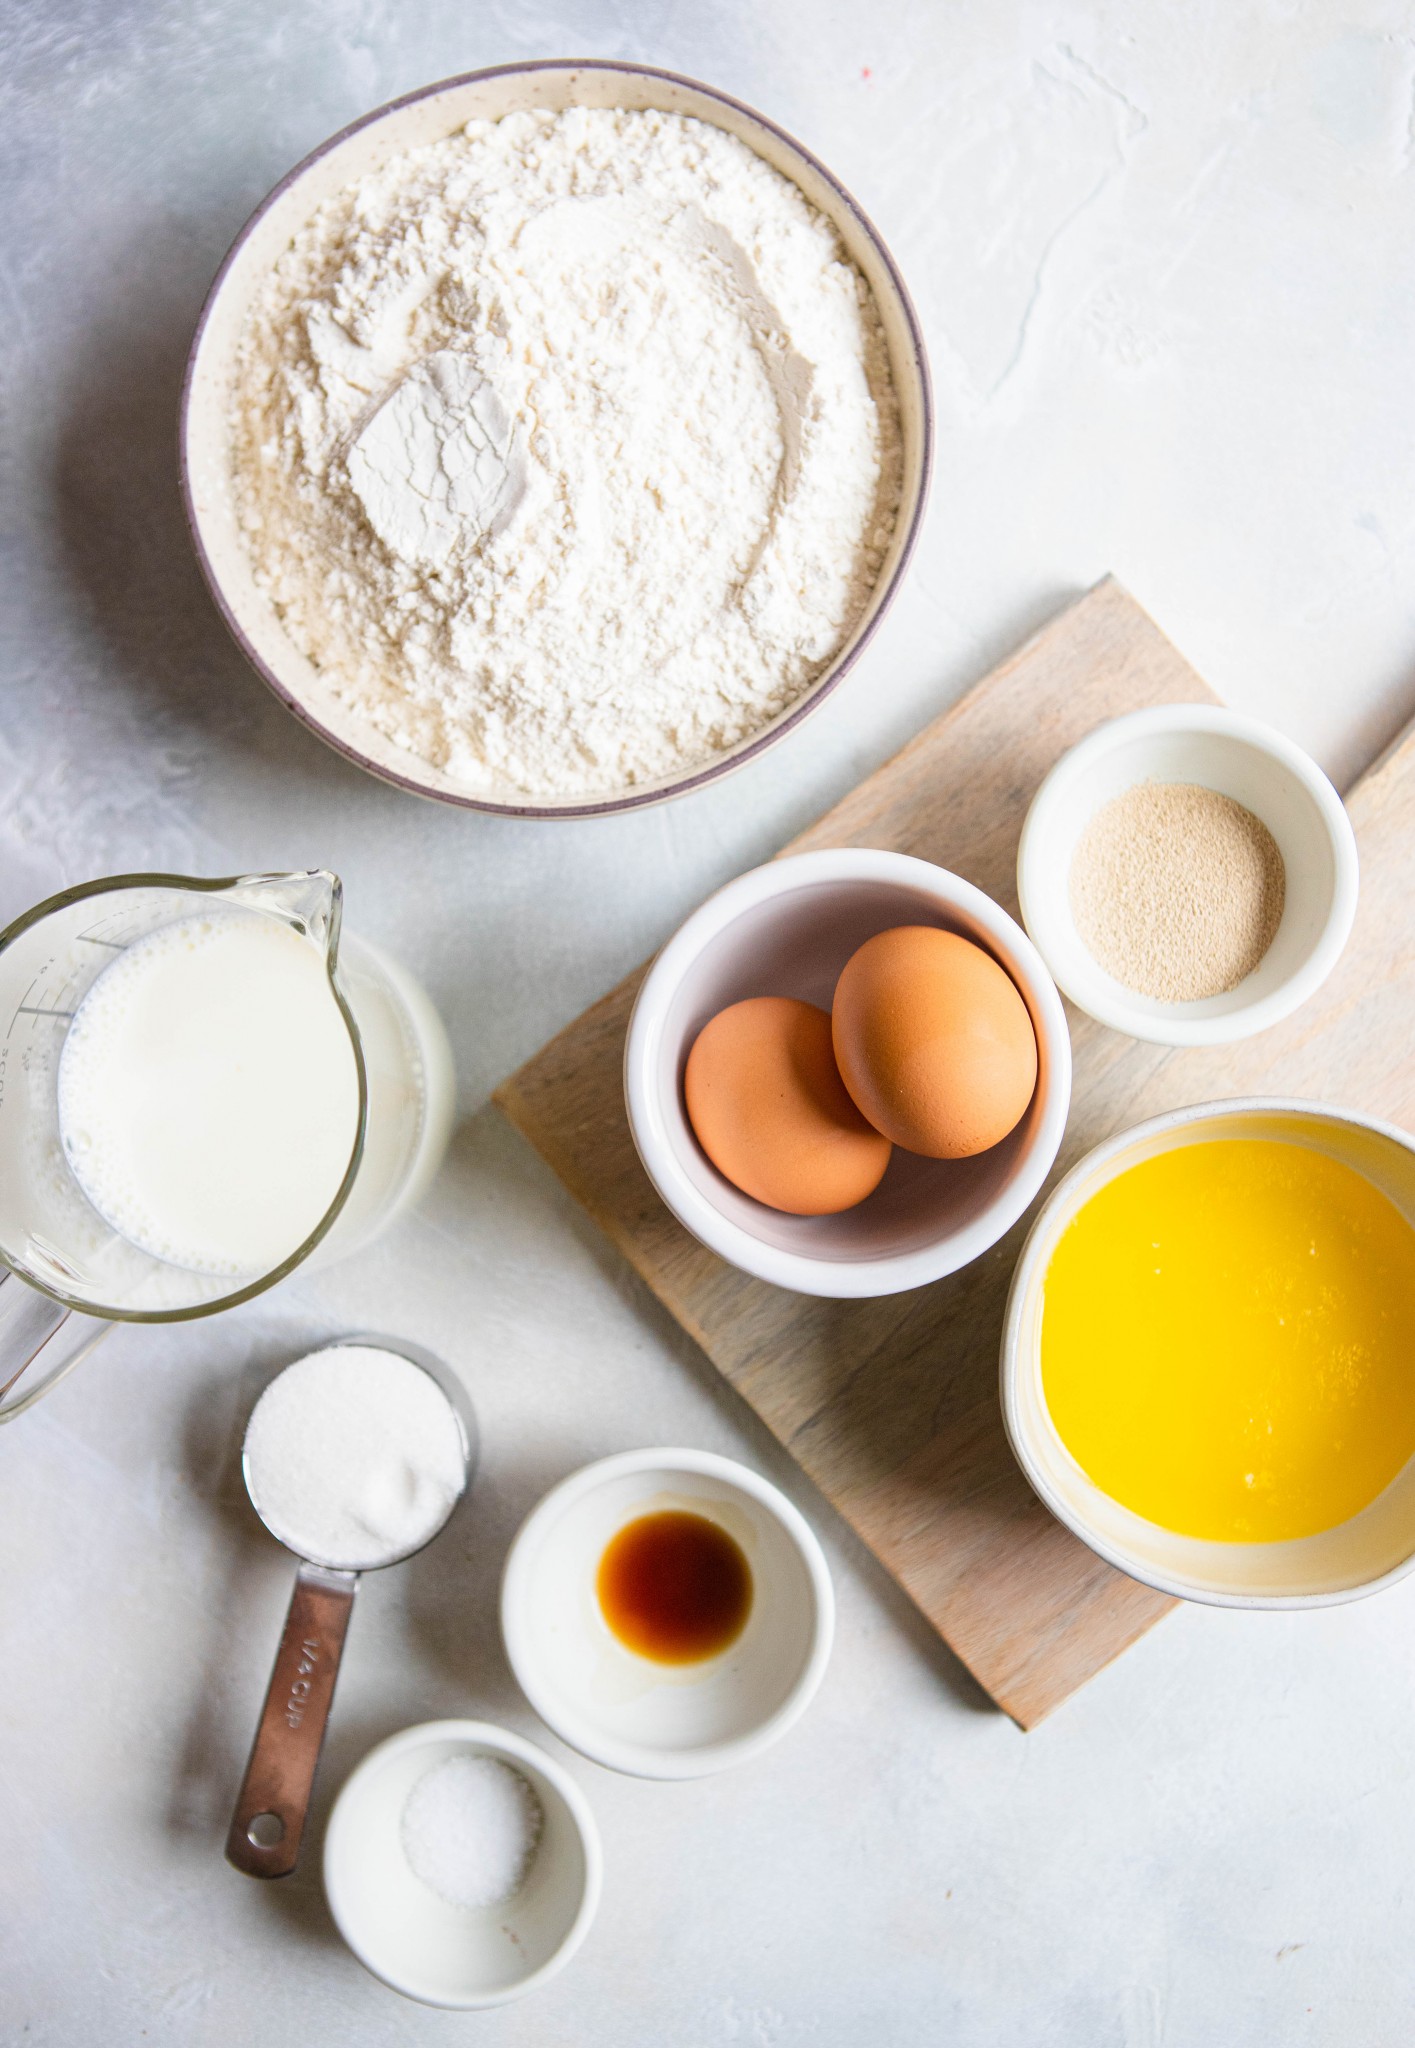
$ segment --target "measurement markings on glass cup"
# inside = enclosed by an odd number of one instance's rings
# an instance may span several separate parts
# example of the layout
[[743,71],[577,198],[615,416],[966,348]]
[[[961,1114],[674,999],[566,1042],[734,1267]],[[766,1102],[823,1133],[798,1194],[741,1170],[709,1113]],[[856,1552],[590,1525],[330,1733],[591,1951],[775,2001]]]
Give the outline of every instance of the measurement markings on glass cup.
[[[13,1015],[9,1029],[12,1035],[21,1016],[52,1017],[71,1021],[76,1009],[60,1007],[59,1003],[42,999],[32,1002],[28,999],[36,994],[45,978],[56,963],[51,957],[33,977]],[[59,996],[61,1002],[74,983],[71,976],[52,993]]]

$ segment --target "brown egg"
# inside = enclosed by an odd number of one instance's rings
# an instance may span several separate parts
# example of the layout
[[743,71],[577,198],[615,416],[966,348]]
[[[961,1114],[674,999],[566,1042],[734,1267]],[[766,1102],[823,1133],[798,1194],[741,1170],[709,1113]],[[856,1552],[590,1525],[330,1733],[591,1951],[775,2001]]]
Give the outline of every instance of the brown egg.
[[904,926],[879,933],[854,952],[838,980],[833,1006],[833,1042],[838,1068],[852,1099],[873,1126],[906,1150],[937,1158],[963,1158],[991,1148],[1013,1129],[1028,1107],[1037,1079],[1037,1045],[1029,1013],[1013,981],[991,956],[969,940],[931,927]]
[[876,1189],[888,1163],[892,1146],[860,1114],[843,1086],[835,1064],[829,1014],[813,1005],[783,996],[742,1000],[719,1013],[702,1029],[692,1047],[685,1071],[686,1105],[692,1128],[712,1163],[734,1185],[763,1204],[796,1215],[828,1215],[855,1206]]

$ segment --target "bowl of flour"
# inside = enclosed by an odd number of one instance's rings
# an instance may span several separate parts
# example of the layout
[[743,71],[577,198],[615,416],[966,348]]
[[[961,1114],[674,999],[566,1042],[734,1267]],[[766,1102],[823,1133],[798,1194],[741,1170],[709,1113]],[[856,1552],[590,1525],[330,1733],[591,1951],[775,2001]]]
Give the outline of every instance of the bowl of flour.
[[931,462],[931,401],[919,323],[887,249],[846,191],[790,137],[734,101],[676,75],[614,64],[517,65],[448,81],[379,110],[322,146],[275,189],[237,239],[207,299],[188,365],[181,425],[183,488],[200,563],[229,628],[268,686],[316,733],[363,768],[418,794],[478,809],[533,816],[601,814],[659,801],[721,776],[791,730],[856,661],[901,581],[919,529]]

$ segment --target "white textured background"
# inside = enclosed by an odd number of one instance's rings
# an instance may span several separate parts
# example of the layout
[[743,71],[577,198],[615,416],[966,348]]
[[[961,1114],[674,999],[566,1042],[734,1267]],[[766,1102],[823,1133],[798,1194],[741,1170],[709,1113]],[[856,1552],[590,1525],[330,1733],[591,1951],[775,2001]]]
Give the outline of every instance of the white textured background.
[[[1350,1609],[1295,1619],[1183,1610],[1029,1738],[999,1717],[485,1103],[500,1077],[663,937],[712,886],[770,852],[1073,592],[1114,569],[1232,703],[1275,720],[1346,780],[1415,708],[1415,9],[1390,2],[1014,0],[489,0],[11,0],[0,14],[0,575],[0,917],[67,883],[138,866],[201,872],[329,864],[345,876],[350,923],[403,955],[444,1007],[459,1058],[465,1118],[431,1205],[366,1258],[210,1326],[122,1334],[0,1443],[0,2039],[34,2045],[480,2042],[552,2048],[1109,2047],[1407,2044],[1415,1985],[1415,1585]],[[623,822],[540,828],[437,811],[364,780],[286,718],[230,648],[191,564],[174,479],[180,365],[208,280],[244,216],[289,165],[333,129],[393,94],[482,63],[570,54],[663,62],[736,92],[794,130],[850,183],[892,243],[918,300],[934,360],[941,444],[932,514],[905,596],[850,682],[786,746],[703,796]],[[541,1737],[500,1656],[493,1593],[507,1538],[544,1486],[593,1454],[676,1439],[743,1455],[785,1484],[823,1533],[842,1597],[838,1654],[814,1712],[776,1752],[732,1777],[678,1788],[637,1784],[570,1760],[603,1823],[608,1875],[601,1917],[578,1961],[535,2001],[478,2018],[411,2007],[361,1973],[328,1922],[314,1859],[286,1886],[256,1886],[226,1869],[219,1847],[272,1655],[290,1572],[242,1505],[234,1453],[253,1393],[297,1348],[355,1325],[403,1333],[444,1353],[466,1374],[485,1429],[482,1476],[441,1546],[360,1595],[318,1805],[373,1739],[429,1714],[481,1712]]]

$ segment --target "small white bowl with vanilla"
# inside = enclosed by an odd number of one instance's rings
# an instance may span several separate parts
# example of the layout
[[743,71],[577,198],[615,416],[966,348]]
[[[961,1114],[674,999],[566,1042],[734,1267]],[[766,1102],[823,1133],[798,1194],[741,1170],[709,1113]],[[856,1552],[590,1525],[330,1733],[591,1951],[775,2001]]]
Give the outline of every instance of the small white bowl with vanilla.
[[1324,983],[1347,944],[1358,897],[1358,860],[1354,834],[1339,795],[1317,764],[1282,733],[1216,704],[1176,704],[1141,710],[1106,722],[1069,750],[1041,783],[1029,809],[1019,844],[1017,875],[1022,921],[1062,993],[1095,1020],[1134,1038],[1170,1046],[1216,1045],[1249,1037],[1290,1015]]
[[[701,1777],[753,1758],[784,1735],[804,1713],[824,1677],[834,1633],[834,1593],[821,1547],[806,1520],[778,1488],[745,1466],[714,1453],[688,1449],[646,1449],[607,1457],[568,1476],[533,1511],[511,1545],[500,1597],[503,1636],[512,1671],[531,1704],[560,1738],[603,1766],[660,1781]],[[606,1579],[624,1545],[674,1524],[689,1543],[675,1555],[642,1551],[635,1608],[626,1607]],[[719,1567],[725,1563],[738,1579],[725,1605]],[[678,1640],[648,1639],[667,1624]]]

